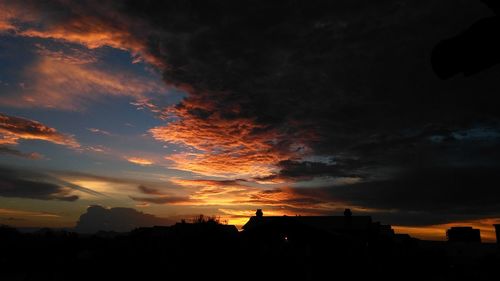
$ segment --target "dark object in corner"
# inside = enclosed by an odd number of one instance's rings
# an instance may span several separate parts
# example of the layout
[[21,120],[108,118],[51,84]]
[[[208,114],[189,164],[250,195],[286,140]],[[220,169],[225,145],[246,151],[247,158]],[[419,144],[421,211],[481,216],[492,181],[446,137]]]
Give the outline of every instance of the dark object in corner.
[[500,10],[500,1],[484,0],[482,2],[494,11],[497,15],[492,17],[480,19],[464,31],[454,37],[443,40],[436,45],[432,51],[431,57],[431,61],[434,72],[442,79],[448,79],[460,73],[469,76],[478,73],[499,63],[500,63],[500,38],[499,34],[500,28],[500,20],[498,14]]

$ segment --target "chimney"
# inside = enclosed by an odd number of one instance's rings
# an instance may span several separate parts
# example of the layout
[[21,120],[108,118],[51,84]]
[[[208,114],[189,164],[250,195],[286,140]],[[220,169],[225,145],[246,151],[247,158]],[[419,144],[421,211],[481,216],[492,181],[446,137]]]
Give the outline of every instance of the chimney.
[[352,215],[352,213],[350,209],[348,208],[346,208],[344,212],[344,216],[347,217],[351,217]]
[[256,217],[258,218],[262,218],[263,216],[263,214],[262,209],[257,209],[256,213]]

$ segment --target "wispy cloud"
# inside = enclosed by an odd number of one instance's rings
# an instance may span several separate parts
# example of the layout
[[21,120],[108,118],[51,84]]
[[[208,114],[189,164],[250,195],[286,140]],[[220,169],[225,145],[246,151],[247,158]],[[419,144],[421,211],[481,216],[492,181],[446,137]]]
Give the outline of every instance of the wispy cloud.
[[98,134],[107,135],[105,136],[109,136],[113,135],[109,132],[101,129],[95,128],[87,128],[87,130],[93,133]]
[[[110,12],[116,9],[116,4],[111,1],[105,1],[93,7],[82,5],[77,9],[65,9],[73,4],[58,2],[53,2],[42,5],[35,1],[27,1],[0,3],[0,31],[10,31],[19,36],[51,39],[81,44],[91,49],[107,46],[123,50],[129,50],[136,56],[136,60],[144,59],[153,64],[162,65],[162,62],[148,52],[146,44],[148,35],[143,32],[150,25],[143,21],[122,15],[114,17],[114,21],[109,21]],[[65,11],[71,15],[58,11]],[[141,32],[144,36],[138,36]]]
[[39,153],[35,152],[26,153],[10,147],[4,145],[0,145],[0,154],[12,155],[15,156],[30,159],[42,159],[43,157],[44,156]]
[[146,166],[154,164],[154,162],[152,160],[144,158],[138,157],[125,157],[125,159],[131,163],[138,164],[136,165]]
[[112,72],[104,71],[97,66],[92,64],[73,64],[69,63],[49,57],[43,57],[26,69],[24,80],[26,81],[24,89],[21,89],[19,93],[6,95],[0,98],[0,104],[16,107],[38,107],[51,108],[61,110],[82,111],[88,106],[90,102],[96,101],[105,96],[124,97],[130,97],[136,99],[141,99],[152,93],[164,92],[164,87],[161,82],[124,72]]
[[75,191],[96,196],[101,194],[95,191],[63,180],[57,177],[44,172],[26,169],[0,167],[0,196],[18,198],[26,198],[44,200],[55,200],[71,202],[79,199],[78,195],[74,194]]
[[55,129],[47,126],[37,121],[6,115],[0,113],[0,136],[2,137],[0,140],[0,144],[16,144],[21,140],[42,140],[74,148],[79,148],[80,145],[73,136],[60,133]]
[[67,46],[63,49],[52,49],[42,44],[38,43],[35,45],[36,49],[36,53],[41,57],[51,58],[52,59],[61,62],[61,63],[78,65],[95,63],[99,60],[94,53],[86,50],[82,48],[71,47]]
[[17,217],[41,217],[56,218],[61,216],[53,213],[42,212],[32,211],[20,210],[14,209],[0,208],[0,215],[3,215]]

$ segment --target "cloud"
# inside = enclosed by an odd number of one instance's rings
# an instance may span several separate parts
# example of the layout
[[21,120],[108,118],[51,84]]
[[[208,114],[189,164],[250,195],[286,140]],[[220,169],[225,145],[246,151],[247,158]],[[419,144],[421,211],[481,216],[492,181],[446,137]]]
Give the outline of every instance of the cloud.
[[42,159],[43,157],[42,155],[36,152],[27,153],[20,151],[16,149],[11,148],[7,146],[0,146],[0,154],[12,155],[15,156],[30,159]]
[[59,133],[56,129],[47,126],[39,122],[23,118],[6,115],[0,113],[0,135],[3,139],[0,139],[0,144],[17,144],[19,140],[42,140],[65,146],[72,148],[79,148],[80,145],[73,136]]
[[424,225],[439,224],[470,219],[477,219],[483,217],[500,217],[500,205],[497,199],[500,194],[496,184],[500,170],[498,167],[475,166],[458,166],[456,167],[429,167],[402,171],[388,178],[361,182],[348,185],[318,188],[295,188],[294,192],[322,200],[333,202],[339,202],[346,206],[361,206],[371,209],[376,217],[381,218],[386,222],[401,225]]
[[139,196],[129,196],[130,199],[143,203],[164,204],[178,204],[185,205],[196,204],[197,200],[192,199],[188,196],[183,196],[171,195],[160,190],[156,188],[148,187],[144,185],[140,185],[136,188],[143,194],[149,195],[149,197]]
[[213,109],[207,111],[210,101],[201,102],[205,107],[181,104],[169,109],[165,114],[179,119],[170,122],[165,126],[160,126],[150,130],[153,137],[158,140],[183,146],[194,151],[170,155],[165,158],[172,161],[175,168],[207,175],[235,176],[262,175],[267,175],[275,171],[275,163],[288,158],[295,153],[289,149],[290,143],[282,139],[283,134],[271,127],[257,125],[250,118],[238,118],[238,109],[234,109],[234,118],[226,119],[218,112]]
[[259,181],[269,181],[273,182],[280,181],[304,181],[311,180],[317,177],[333,177],[354,178],[364,176],[360,169],[368,164],[352,159],[337,159],[329,163],[321,162],[307,161],[286,160],[280,161],[277,165],[279,168],[279,172],[268,176],[254,178]]
[[147,197],[129,196],[132,200],[144,203],[162,204],[191,205],[196,204],[197,200],[193,200],[188,197],[183,197],[164,195],[160,195],[162,196],[151,197]]
[[[447,34],[455,34],[457,24],[483,15],[482,7],[461,2],[407,1],[385,1],[376,5],[368,1],[318,1],[313,5],[279,1],[271,4],[246,1],[235,4],[225,1],[218,2],[209,10],[202,1],[194,1],[188,6],[176,2],[139,4],[114,1],[88,2],[80,4],[49,1],[45,6],[33,1],[22,1],[6,5],[4,21],[17,17],[18,35],[57,39],[95,48],[106,46],[132,51],[163,70],[165,81],[186,91],[189,97],[164,112],[178,119],[150,131],[157,140],[185,145],[195,152],[167,156],[176,168],[200,173],[236,176],[250,174],[264,176],[275,172],[277,163],[312,153],[335,155],[341,153],[358,154],[350,149],[377,133],[392,138],[405,130],[420,129],[430,123],[441,123],[444,127],[460,123],[456,116],[469,122],[496,115],[490,96],[470,102],[468,93],[479,90],[473,82],[464,80],[443,85],[434,77],[426,56],[436,41]],[[448,9],[454,6],[458,12],[449,18]],[[437,105],[431,97],[437,96],[441,102]],[[480,85],[486,91],[491,85]]]
[[228,208],[237,206],[251,209],[264,206],[274,209],[291,210],[306,212],[325,210],[332,207],[329,203],[318,198],[297,193],[292,189],[284,187],[282,188],[272,188],[264,189],[260,186],[256,186],[256,182],[250,182],[243,180],[204,180],[170,179],[173,183],[185,188],[190,191],[189,200],[184,205],[226,206]]
[[24,80],[29,81],[21,92],[14,95],[6,95],[0,99],[0,103],[4,105],[16,107],[37,107],[52,108],[60,110],[82,111],[87,107],[89,103],[100,99],[104,96],[121,97],[128,97],[140,99],[144,99],[148,94],[160,92],[164,90],[164,86],[159,82],[134,75],[121,70],[113,71],[103,71],[99,65],[93,64],[79,64],[69,63],[63,60],[50,57],[42,57],[32,65],[25,70],[24,76]]
[[140,212],[132,208],[121,208],[117,207],[108,209],[97,205],[89,206],[86,213],[82,214],[76,224],[75,230],[78,232],[87,233],[94,233],[98,231],[109,231],[126,232],[138,227],[150,227],[156,225],[170,225],[176,222],[169,219],[157,217],[153,215]]
[[46,174],[25,170],[17,170],[2,167],[0,170],[0,196],[5,197],[25,198],[46,200],[74,201],[79,199],[78,195],[71,194],[74,189],[76,188],[81,191],[86,191],[86,189],[67,184]]
[[41,57],[48,58],[61,62],[65,64],[78,65],[95,63],[99,60],[94,53],[87,51],[83,48],[71,47],[67,47],[63,49],[54,49],[39,43],[34,46],[36,46],[36,51]]
[[151,160],[145,158],[137,157],[126,157],[126,160],[132,163],[143,166],[148,166],[153,164],[155,163]]
[[106,136],[110,136],[113,135],[109,132],[101,129],[95,128],[88,128],[86,129],[93,133],[97,134],[101,134]]
[[58,215],[53,213],[43,212],[34,211],[18,210],[14,209],[0,208],[0,215],[6,216],[21,217],[45,217],[54,218],[61,217]]
[[[165,156],[175,168],[208,176],[223,176],[229,178],[281,179],[287,181],[314,180],[320,177],[358,176],[364,181],[353,185],[286,192],[313,199],[287,198],[290,208],[310,204],[332,209],[343,203],[379,210],[395,209],[402,214],[422,213],[411,218],[426,219],[435,202],[464,214],[477,208],[478,216],[496,213],[499,209],[487,196],[495,195],[486,179],[492,180],[498,164],[494,163],[500,154],[499,139],[478,135],[474,140],[457,138],[456,133],[486,127],[493,131],[500,129],[498,67],[469,78],[460,77],[443,82],[434,75],[428,58],[436,42],[454,35],[490,12],[477,1],[351,1],[218,1],[210,4],[197,0],[186,3],[178,1],[146,2],[92,1],[80,3],[53,1],[14,1],[3,5],[0,20],[17,35],[52,39],[81,44],[91,49],[106,46],[129,51],[162,70],[165,82],[186,92],[188,96],[177,105],[162,110],[164,124],[149,131],[156,140],[183,146],[184,152]],[[248,200],[269,201],[251,187],[215,185],[205,182],[190,198],[213,204],[228,204]],[[40,70],[64,71],[83,78],[88,66],[59,66],[60,62],[48,59],[41,62]],[[471,167],[458,176],[464,183],[453,182],[453,167]],[[306,160],[312,156],[324,156],[340,160],[333,163]],[[459,196],[453,200],[454,191],[448,186],[459,186]],[[100,77],[90,76],[93,85],[100,85]],[[111,81],[107,90],[119,95]],[[476,182],[484,184],[476,190]]]
[[[117,11],[121,5],[118,1],[104,1],[98,2],[94,1],[80,4],[76,3],[66,3],[58,1],[50,1],[42,5],[36,1],[27,0],[18,2],[0,3],[0,21],[3,31],[9,30],[19,36],[33,37],[58,40],[81,44],[91,49],[107,46],[119,49],[132,51],[135,55],[140,54],[151,62],[155,62],[155,57],[145,50],[144,42],[148,40],[148,34],[141,32],[149,27],[148,23],[136,17],[130,17],[123,13],[118,13],[112,16],[113,11]],[[160,60],[157,64],[161,64]]]
[[139,185],[138,188],[139,191],[145,194],[160,195],[164,194],[158,190],[159,189],[148,187],[143,185]]

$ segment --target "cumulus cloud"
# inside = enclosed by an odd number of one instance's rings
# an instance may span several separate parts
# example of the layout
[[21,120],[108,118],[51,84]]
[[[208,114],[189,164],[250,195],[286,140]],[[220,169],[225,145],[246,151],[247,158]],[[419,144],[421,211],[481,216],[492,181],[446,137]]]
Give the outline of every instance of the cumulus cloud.
[[71,148],[79,148],[80,145],[73,136],[60,133],[55,129],[47,126],[37,121],[7,115],[0,113],[0,144],[17,144],[19,140],[42,140],[70,147]]
[[150,227],[156,225],[170,225],[176,222],[166,218],[161,218],[153,215],[140,212],[132,208],[121,208],[117,207],[108,209],[97,205],[89,206],[85,213],[81,215],[76,225],[75,229],[77,232],[88,233],[94,233],[98,231],[109,231],[126,232],[138,227]]

